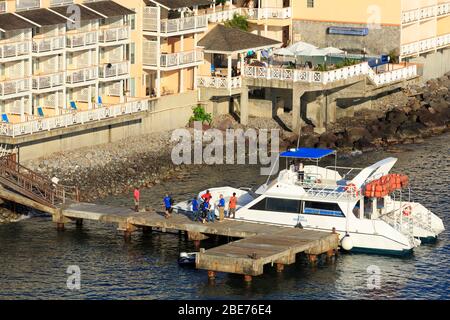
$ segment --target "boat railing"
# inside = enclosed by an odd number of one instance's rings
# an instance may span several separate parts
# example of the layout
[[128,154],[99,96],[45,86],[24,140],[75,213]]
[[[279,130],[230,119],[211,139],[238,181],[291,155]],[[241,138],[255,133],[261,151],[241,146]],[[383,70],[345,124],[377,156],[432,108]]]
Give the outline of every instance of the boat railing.
[[415,219],[414,219],[413,215],[404,215],[403,212],[404,207],[402,206],[393,210],[378,217],[381,220],[385,222],[396,230],[405,235],[408,239],[411,246],[415,247],[415,240],[413,231]]
[[302,187],[303,187],[307,195],[315,198],[319,198],[322,200],[338,200],[342,199],[351,200],[355,200],[360,199],[362,194],[361,189],[341,185],[321,183],[312,183],[305,181],[299,181],[295,183]]
[[[342,177],[342,179],[346,179],[349,175],[353,173],[362,171],[365,168],[347,167],[330,166],[326,166],[328,167],[325,167],[326,171],[325,179],[328,179],[328,170],[334,170],[337,174],[337,170],[347,170],[347,172],[341,175]],[[336,173],[334,176],[335,181],[337,178]]]

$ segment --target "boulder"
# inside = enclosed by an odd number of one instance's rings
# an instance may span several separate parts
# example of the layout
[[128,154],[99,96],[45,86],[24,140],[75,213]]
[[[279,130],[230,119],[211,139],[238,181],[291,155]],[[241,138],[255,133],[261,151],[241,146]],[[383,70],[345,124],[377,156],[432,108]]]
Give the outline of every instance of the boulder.
[[346,135],[345,133],[346,138],[349,142],[353,143],[356,141],[362,139],[360,138],[365,138],[370,141],[373,138],[371,134],[366,127],[354,127],[352,128],[347,128],[346,131]]

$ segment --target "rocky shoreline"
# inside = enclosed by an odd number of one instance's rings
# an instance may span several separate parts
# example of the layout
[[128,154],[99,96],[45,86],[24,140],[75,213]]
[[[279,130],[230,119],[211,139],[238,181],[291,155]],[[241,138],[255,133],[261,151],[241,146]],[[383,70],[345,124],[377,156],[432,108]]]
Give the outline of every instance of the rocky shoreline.
[[[111,195],[117,195],[131,192],[135,186],[150,187],[170,179],[183,179],[187,173],[182,166],[175,166],[171,160],[171,153],[174,143],[170,141],[172,132],[168,131],[124,139],[119,142],[55,154],[43,159],[27,161],[24,165],[50,177],[57,177],[61,184],[80,186],[82,201],[91,201]],[[450,124],[450,73],[438,79],[429,81],[422,87],[414,86],[380,100],[372,110],[357,113],[354,117],[341,119],[327,129],[325,133],[319,135],[314,133],[313,127],[303,127],[300,141],[302,146],[333,148],[338,149],[340,154],[358,151],[367,152],[400,144],[419,143],[428,137],[446,132]],[[279,124],[272,119],[251,118],[249,125],[245,127],[236,122],[230,115],[215,118],[211,126],[223,130],[230,128],[281,129],[280,138],[280,150],[296,146],[298,135],[292,132],[282,130]],[[282,119],[289,127],[290,116],[286,115]]]

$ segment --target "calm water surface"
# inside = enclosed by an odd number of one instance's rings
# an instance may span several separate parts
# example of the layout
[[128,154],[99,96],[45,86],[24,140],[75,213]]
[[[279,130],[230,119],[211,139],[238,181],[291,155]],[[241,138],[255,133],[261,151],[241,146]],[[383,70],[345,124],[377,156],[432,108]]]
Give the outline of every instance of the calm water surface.
[[[450,134],[427,140],[424,144],[402,147],[399,153],[378,152],[340,161],[340,165],[366,166],[387,156],[399,157],[395,170],[410,175],[414,188],[414,197],[442,218],[447,229],[436,244],[426,245],[417,248],[413,256],[404,258],[357,254],[342,254],[333,265],[324,263],[313,269],[301,260],[279,274],[269,267],[263,276],[255,277],[251,286],[246,285],[240,275],[219,274],[214,284],[209,282],[205,271],[179,267],[176,261],[180,251],[195,251],[193,244],[174,234],[161,234],[143,235],[137,231],[130,243],[125,243],[121,234],[113,227],[86,221],[82,229],[68,224],[65,232],[58,233],[48,216],[35,216],[16,223],[0,226],[0,299],[247,299],[450,299],[450,238],[448,229],[450,224],[449,204],[450,164]],[[197,169],[186,174],[186,180],[165,183],[141,192],[142,201],[147,205],[160,206],[163,193],[168,191],[178,200],[183,200],[202,189],[209,187],[227,185],[238,187],[259,185],[266,180],[259,175],[259,168],[255,166],[217,166],[204,169],[201,173]],[[78,265],[81,269],[81,291],[71,291],[66,288],[66,270],[69,265]],[[367,290],[367,267],[377,265],[381,271],[381,290]],[[131,195],[103,199],[101,203],[130,206]],[[202,241],[202,246],[207,248],[221,244],[215,240]]]

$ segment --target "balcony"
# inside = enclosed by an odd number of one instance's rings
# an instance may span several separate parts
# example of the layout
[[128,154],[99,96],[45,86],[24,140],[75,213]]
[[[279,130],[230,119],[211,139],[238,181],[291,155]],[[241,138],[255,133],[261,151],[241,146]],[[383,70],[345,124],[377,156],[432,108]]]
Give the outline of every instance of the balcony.
[[67,34],[66,41],[66,47],[72,51],[75,50],[84,50],[88,48],[86,47],[97,45],[98,41],[98,32],[96,31],[91,31],[89,32],[73,34]]
[[422,8],[405,11],[402,14],[402,24],[408,24],[425,21],[429,19],[433,19],[433,18],[446,16],[450,14],[450,2],[446,2],[448,3],[444,3],[436,5],[424,7]]
[[122,62],[106,64],[105,64],[99,67],[99,80],[104,81],[109,81],[120,80],[125,79],[129,77],[130,64],[129,61],[124,61]]
[[244,14],[243,13],[243,8],[232,8],[232,9],[220,11],[213,12],[211,13],[207,13],[207,17],[209,22],[214,23],[220,23],[231,20],[234,16],[235,14],[240,15]]
[[120,26],[122,27],[118,27],[107,29],[103,29],[100,31],[99,38],[99,43],[101,46],[116,45],[125,44],[130,42],[129,38],[130,36],[130,27],[128,26]]
[[34,38],[33,41],[33,47],[32,45],[33,54],[40,55],[52,54],[56,54],[60,53],[59,51],[63,50],[65,47],[66,41],[66,37],[63,35],[59,36],[58,36],[46,38]]
[[220,77],[202,76],[198,76],[197,79],[197,83],[198,87],[210,88],[221,89],[234,89],[241,88],[242,84],[242,80],[241,76],[231,78],[231,82],[227,77]]
[[50,5],[51,7],[56,6],[60,6],[73,4],[75,2],[72,0],[50,0]]
[[40,7],[40,0],[16,0],[16,11],[24,10],[35,9]]
[[12,80],[8,80],[0,82],[0,99],[9,99],[20,96],[27,95],[29,92],[31,88],[31,78],[22,78],[20,79]]
[[57,90],[61,89],[61,88],[65,83],[65,74],[62,70],[61,72],[52,73],[52,74],[33,76],[32,79],[32,87],[33,91],[38,92],[45,92]]
[[71,127],[71,132],[85,123],[89,123],[101,121],[105,121],[109,119],[119,118],[127,115],[145,112],[150,112],[154,110],[155,100],[147,99],[129,101],[124,103],[101,107],[90,110],[71,112],[60,115],[36,119],[29,121],[18,123],[1,123],[0,132],[2,136],[16,137],[20,136],[33,134],[45,131],[50,131],[56,129]]
[[84,86],[88,84],[88,82],[94,81],[97,80],[98,76],[98,67],[96,66],[92,66],[90,67],[72,70],[67,70],[66,73],[66,81],[67,85],[72,87],[77,86]]
[[[204,57],[204,53],[200,50],[191,50],[177,53],[163,54],[160,55],[160,68],[167,71],[197,65],[203,63]],[[152,54],[147,51],[144,55],[144,67],[151,67],[148,69],[156,69],[157,67],[156,63],[157,59],[156,54]]]
[[2,44],[0,41],[0,59],[3,59],[14,60],[14,58],[22,58],[31,54],[31,40],[27,41],[15,42],[7,43]]
[[438,49],[450,46],[450,33],[445,35],[444,35],[419,41],[403,45],[401,47],[400,53],[402,57],[418,55]]
[[[169,36],[174,36],[192,33],[203,32],[207,31],[208,23],[208,15],[193,16],[176,19],[169,19],[159,20],[155,14],[154,8],[146,7],[144,10],[143,29],[144,33],[151,35],[158,35],[158,30],[160,33],[160,35],[168,37]],[[158,28],[158,20],[160,22],[159,31]]]
[[292,9],[291,7],[287,7],[285,8],[263,8],[245,9],[246,16],[250,19],[258,20],[265,19],[288,19],[292,18]]

